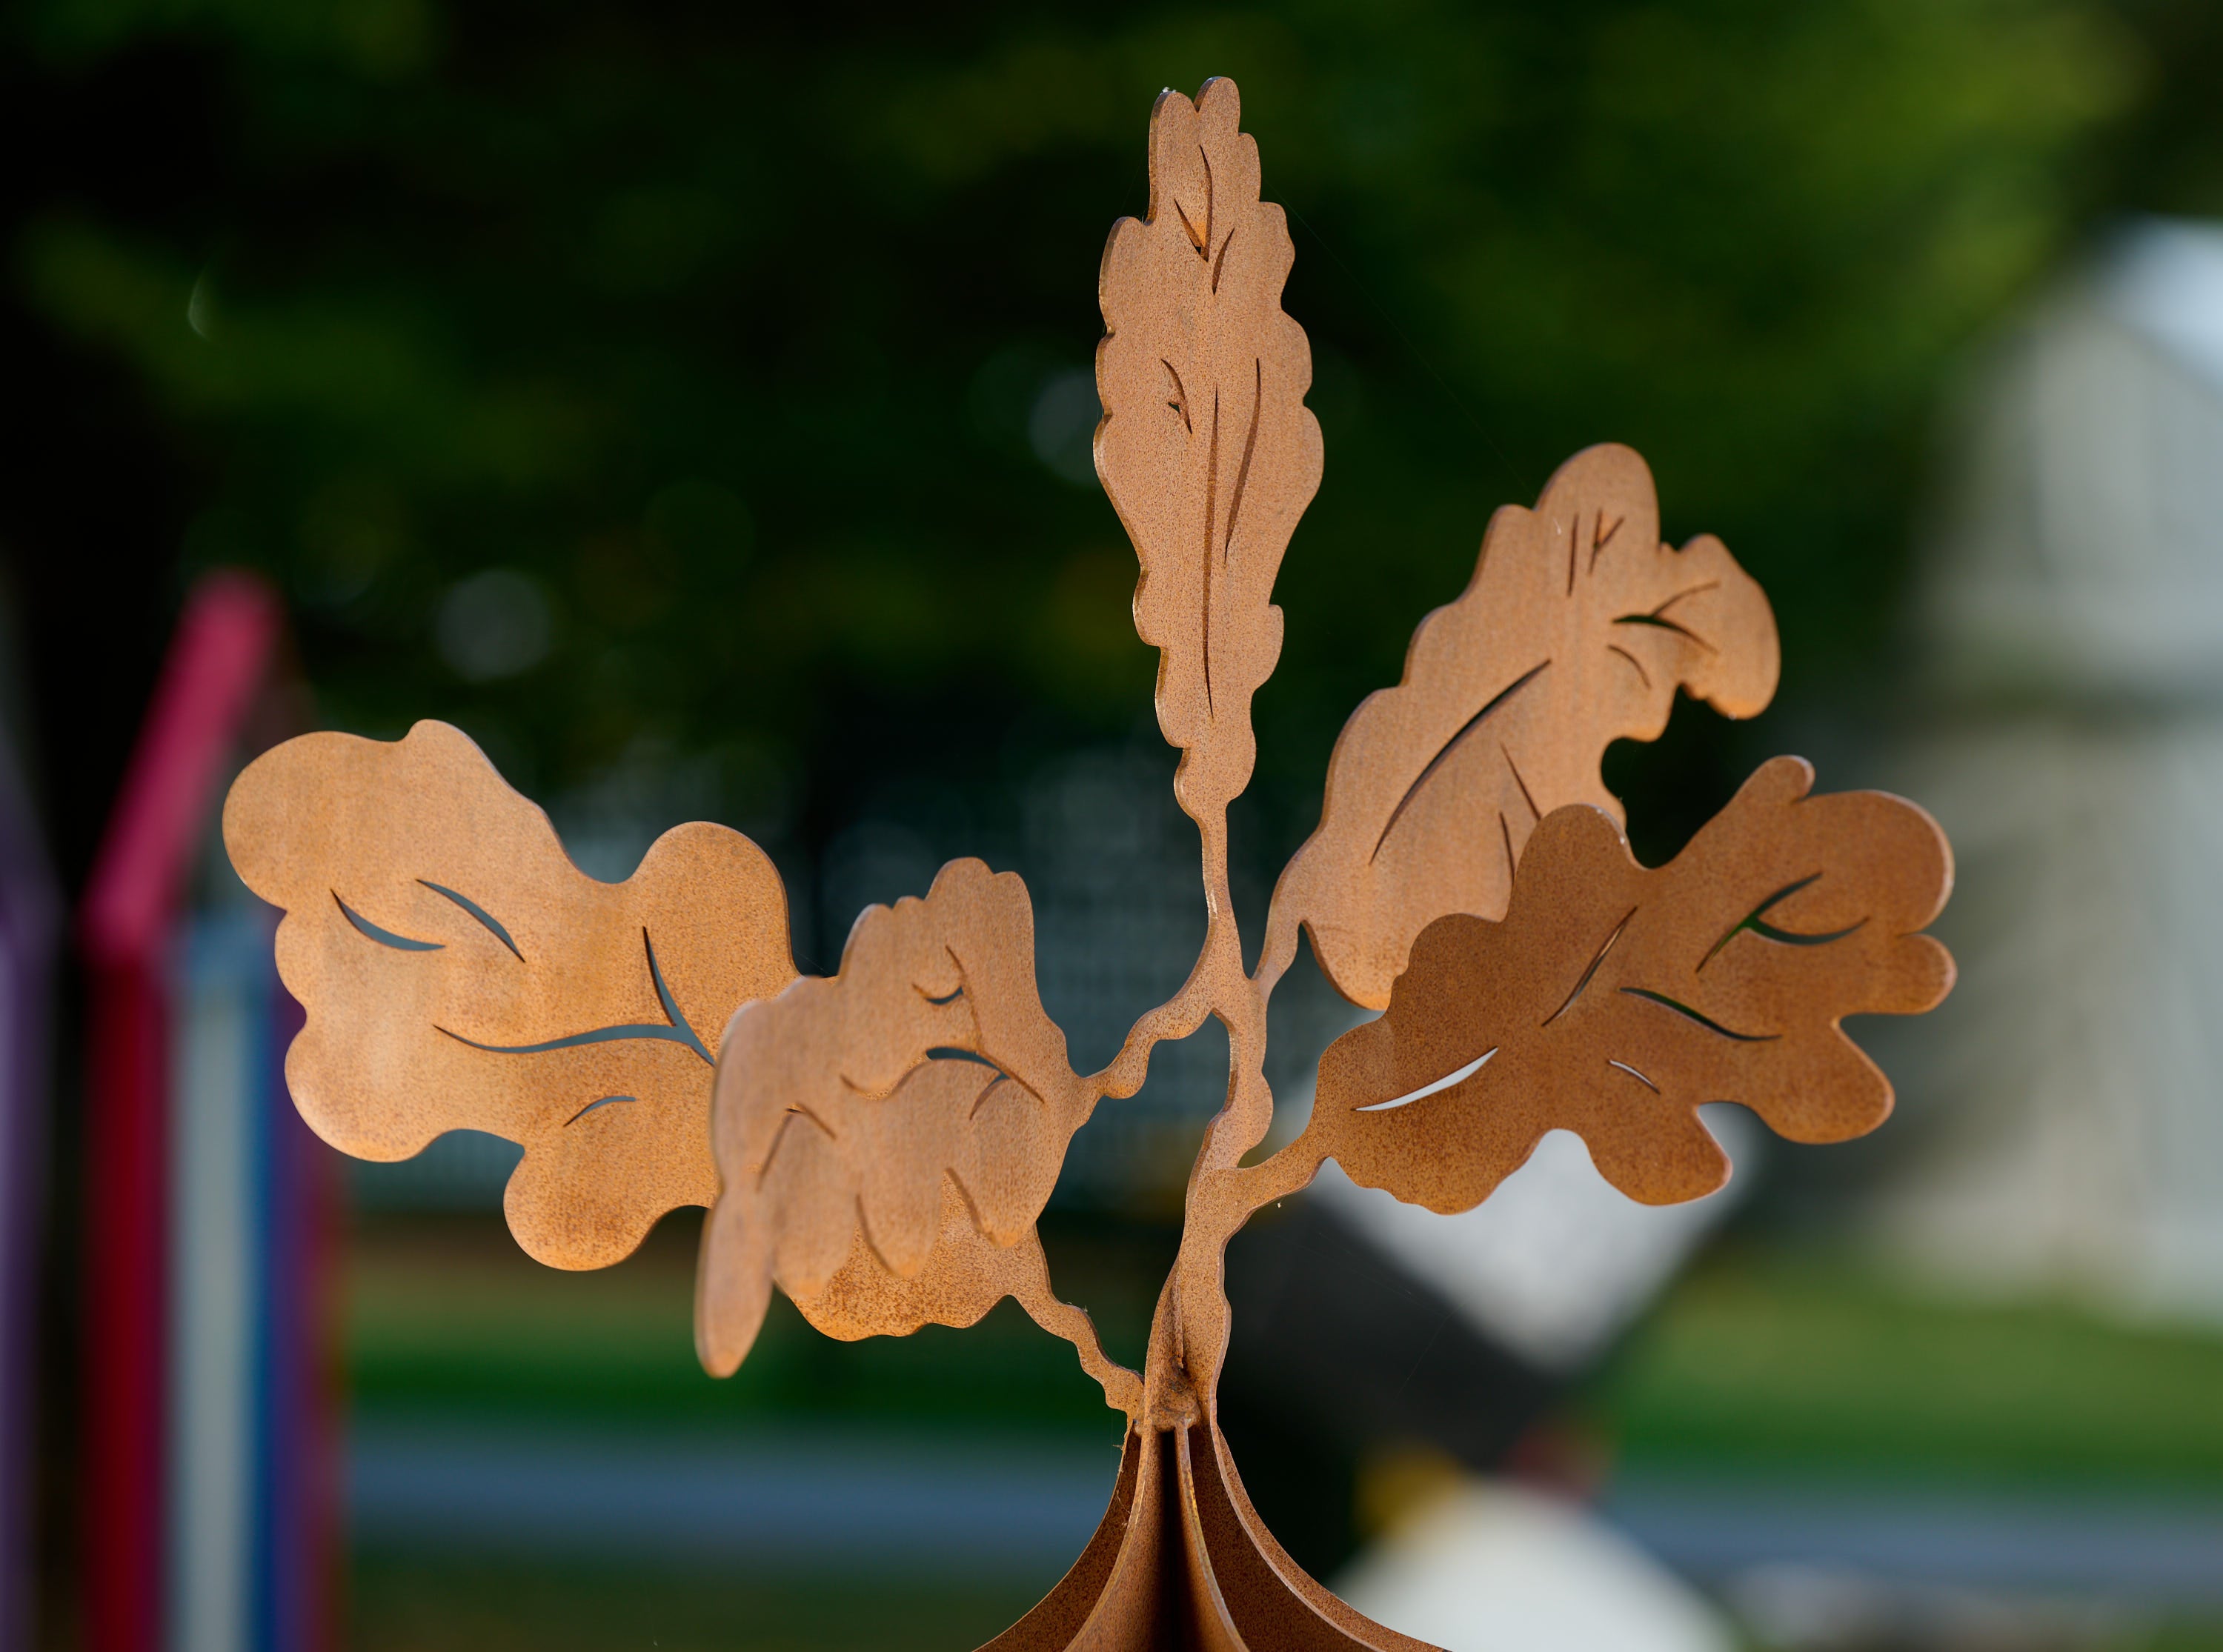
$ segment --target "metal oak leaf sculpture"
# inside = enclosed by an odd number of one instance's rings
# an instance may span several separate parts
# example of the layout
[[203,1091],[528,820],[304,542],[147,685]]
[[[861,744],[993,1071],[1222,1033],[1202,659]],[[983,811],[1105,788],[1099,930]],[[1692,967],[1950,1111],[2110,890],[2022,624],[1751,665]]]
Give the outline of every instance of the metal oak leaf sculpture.
[[1131,1410],[1140,1396],[1136,1377],[1104,1356],[1085,1313],[1055,1300],[1036,1228],[1073,1134],[1089,1116],[1101,1092],[1069,1070],[1064,1036],[1042,1008],[1034,978],[1031,906],[1021,879],[963,859],[944,867],[926,898],[868,908],[853,927],[835,977],[797,981],[777,998],[742,1007],[729,1027],[715,1086],[715,1145],[724,1190],[706,1228],[699,1279],[698,1343],[705,1367],[721,1376],[737,1368],[756,1336],[774,1279],[816,1327],[843,1339],[910,1332],[929,1322],[969,1326],[1010,1294],[1054,1333],[1071,1339],[1116,1408]]
[[[1006,1295],[1074,1347],[1128,1424],[1120,1471],[1100,1529],[1061,1583],[994,1649],[1420,1649],[1350,1609],[1292,1562],[1251,1508],[1217,1419],[1217,1386],[1231,1329],[1221,1279],[1226,1242],[1260,1207],[1305,1187],[1331,1156],[1359,1181],[1445,1212],[1478,1203],[1554,1128],[1575,1130],[1616,1187],[1652,1203],[1702,1196],[1729,1172],[1696,1108],[1735,1099],[1795,1140],[1843,1140],[1885,1119],[1891,1088],[1841,1028],[1847,1014],[1924,1011],[1951,987],[1951,959],[1923,933],[1950,890],[1950,850],[1913,804],[1873,793],[1816,796],[1802,761],[1769,763],[1670,864],[1648,870],[1630,857],[1597,765],[1610,740],[1659,735],[1678,688],[1738,718],[1760,711],[1777,683],[1777,634],[1765,597],[1716,539],[1664,546],[1650,472],[1627,448],[1593,447],[1560,469],[1535,507],[1497,512],[1466,594],[1420,624],[1401,682],[1357,708],[1332,755],[1320,824],[1278,881],[1255,972],[1248,972],[1228,881],[1227,809],[1255,766],[1250,704],[1281,652],[1273,580],[1322,469],[1304,333],[1280,308],[1293,252],[1230,81],[1209,81],[1194,100],[1168,92],[1151,115],[1149,217],[1116,226],[1100,273],[1099,472],[1137,552],[1137,629],[1162,655],[1156,706],[1202,847],[1206,939],[1182,988],[1140,1019],[1103,1071],[1079,1076],[1036,988],[1031,904],[1017,876],[953,861],[926,895],[862,914],[833,977],[795,979],[778,878],[746,838],[699,824],[667,833],[625,884],[599,884],[569,864],[547,824],[454,729],[423,723],[397,744],[310,735],[250,765],[226,807],[226,842],[249,886],[283,908],[280,968],[310,1013],[287,1063],[297,1103],[327,1140],[364,1157],[402,1157],[447,1128],[493,1129],[527,1147],[505,1203],[521,1243],[560,1266],[615,1261],[671,1207],[711,1203],[697,1278],[696,1344],[708,1370],[730,1373],[749,1354],[776,1286],[822,1331],[843,1339],[973,1322]],[[1140,1373],[1108,1360],[1085,1313],[1055,1297],[1036,1228],[1075,1130],[1143,1084],[1152,1048],[1211,1019],[1229,1033],[1229,1087],[1191,1171],[1180,1253],[1159,1301]],[[1328,1049],[1307,1128],[1256,1164],[1274,1112],[1263,1071],[1268,1002],[1303,933],[1345,996],[1385,1013]]]
[[1608,817],[1582,804],[1554,811],[1530,838],[1503,920],[1446,915],[1421,933],[1384,1015],[1344,1035],[1323,1056],[1308,1139],[1358,1182],[1447,1214],[1475,1206],[1555,1127],[1582,1135],[1602,1175],[1634,1199],[1659,1204],[1699,1197],[1723,1184],[1730,1166],[1695,1110],[1716,1099],[1742,1102],[1789,1140],[1836,1142],[1872,1130],[1891,1110],[1890,1085],[1839,1027],[1848,1013],[1919,1014],[1942,1000],[1953,978],[1945,949],[1924,933],[1950,889],[1950,853],[1934,821],[1904,800],[1875,792],[1809,797],[1813,772],[1801,759],[1779,758],[1764,766],[1670,864],[1642,869]]
[[1162,652],[1156,707],[1164,737],[1184,751],[1176,791],[1192,813],[1223,806],[1246,786],[1256,758],[1249,704],[1279,659],[1283,625],[1269,594],[1293,531],[1320,482],[1324,441],[1303,399],[1312,376],[1306,335],[1281,308],[1281,293],[1294,256],[1282,209],[1263,199],[1256,141],[1238,129],[1241,100],[1232,80],[1209,81],[1194,102],[1171,91],[1161,94],[1150,119],[1149,217],[1117,224],[1105,254],[1099,291],[1107,332],[1098,350],[1098,381],[1105,412],[1094,440],[1098,472],[1140,556],[1143,569],[1133,606],[1138,634]]
[[1545,816],[1565,803],[1585,802],[1622,817],[1598,771],[1606,746],[1616,738],[1656,739],[1665,728],[1678,687],[1735,719],[1755,716],[1772,700],[1780,669],[1777,633],[1766,597],[1717,539],[1706,535],[1679,551],[1659,543],[1654,482],[1641,457],[1625,447],[1603,444],[1575,456],[1550,480],[1534,511],[1508,506],[1495,513],[1466,593],[1426,619],[1414,633],[1402,683],[1370,697],[1352,716],[1331,758],[1322,823],[1282,873],[1269,946],[1286,957],[1301,921],[1322,966],[1344,995],[1369,1008],[1383,1008],[1414,935],[1445,914],[1502,914],[1522,847]]
[[304,1117],[329,1143],[359,1158],[391,1160],[412,1156],[442,1132],[467,1128],[504,1136],[526,1149],[504,1196],[510,1228],[529,1254],[560,1268],[599,1268],[626,1257],[666,1211],[716,1197],[708,1136],[709,1078],[725,1022],[737,1006],[792,980],[784,889],[771,862],[741,833],[699,822],[665,832],[625,883],[601,883],[570,864],[543,811],[507,787],[469,738],[444,724],[420,722],[398,744],[323,732],[291,740],[249,765],[227,796],[223,832],[234,864],[250,889],[287,912],[275,940],[280,978],[308,1013],[286,1061],[288,1086]]

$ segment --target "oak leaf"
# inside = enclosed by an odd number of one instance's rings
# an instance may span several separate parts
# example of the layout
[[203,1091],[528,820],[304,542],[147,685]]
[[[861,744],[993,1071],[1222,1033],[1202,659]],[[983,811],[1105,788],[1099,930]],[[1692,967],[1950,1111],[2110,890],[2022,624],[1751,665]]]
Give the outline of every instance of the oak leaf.
[[290,740],[250,763],[229,795],[223,831],[234,864],[250,889],[287,912],[275,940],[280,976],[307,1014],[287,1058],[287,1080],[303,1117],[334,1147],[364,1159],[404,1159],[450,1129],[489,1131],[525,1146],[503,1200],[519,1243],[539,1261],[570,1269],[605,1266],[628,1254],[666,1210],[715,1199],[708,1125],[712,1071],[723,1027],[743,1001],[775,992],[792,979],[784,889],[769,859],[741,833],[700,822],[665,832],[625,883],[602,883],[571,864],[543,811],[508,787],[469,738],[451,726],[425,720],[395,744],[324,732]]
[[1622,806],[1603,786],[1599,760],[1615,738],[1655,739],[1666,726],[1678,686],[1733,718],[1754,716],[1772,699],[1780,664],[1777,633],[1766,597],[1717,539],[1703,536],[1678,552],[1659,542],[1654,483],[1641,457],[1625,447],[1603,444],[1575,455],[1552,477],[1533,512],[1508,506],[1493,515],[1468,589],[1417,627],[1399,686],[1371,694],[1350,718],[1331,758],[1320,826],[1285,869],[1275,895],[1280,920],[1305,923],[1321,966],[1347,998],[1369,1008],[1383,1008],[1414,939],[1429,922],[1452,912],[1493,919],[1502,914],[1522,848],[1540,820],[1565,804],[1588,803],[1620,820]]
[[1108,334],[1099,345],[1097,378],[1105,415],[1095,438],[1096,468],[1143,565],[1133,607],[1138,634],[1162,653],[1156,700],[1162,733],[1184,752],[1175,788],[1183,807],[1200,820],[1244,789],[1256,760],[1250,702],[1279,660],[1283,621],[1269,594],[1293,530],[1319,486],[1324,451],[1319,424],[1302,402],[1312,376],[1306,334],[1281,308],[1281,292],[1294,256],[1282,209],[1262,200],[1256,140],[1239,130],[1239,95],[1230,79],[1208,80],[1193,101],[1170,91],[1161,96],[1151,116],[1149,216],[1116,224],[1103,260],[1099,293]]
[[776,1281],[816,1327],[841,1338],[909,1332],[927,1322],[969,1326],[1007,1294],[1076,1341],[1086,1316],[1054,1301],[1034,1224],[1049,1197],[1070,1138],[1091,1114],[1100,1092],[1069,1068],[1064,1036],[1042,1009],[1034,980],[1032,912],[1023,882],[967,858],[947,864],[925,897],[866,909],[853,928],[836,977],[799,980],[776,998],[744,1006],[727,1031],[716,1081],[713,1134],[723,1191],[706,1226],[697,1300],[697,1347],[708,1370],[729,1374],[752,1347]]
[[1322,1058],[1311,1134],[1357,1181],[1447,1214],[1476,1205],[1554,1128],[1578,1132],[1605,1178],[1638,1201],[1663,1204],[1702,1196],[1726,1180],[1729,1162],[1695,1114],[1705,1102],[1738,1101],[1792,1140],[1829,1143],[1867,1133],[1890,1113],[1891,1086],[1838,1024],[1848,1014],[1919,1014],[1941,1001],[1954,980],[1950,955],[1921,931],[1940,910],[1951,886],[1950,850],[1934,820],[1914,805],[1880,792],[1809,796],[1813,771],[1801,759],[1779,758],[1763,766],[1670,864],[1651,870],[1636,864],[1612,821],[1594,808],[1573,805],[1548,815],[1530,840],[1502,922],[1461,914],[1443,917],[1420,933],[1384,1015],[1340,1037]]

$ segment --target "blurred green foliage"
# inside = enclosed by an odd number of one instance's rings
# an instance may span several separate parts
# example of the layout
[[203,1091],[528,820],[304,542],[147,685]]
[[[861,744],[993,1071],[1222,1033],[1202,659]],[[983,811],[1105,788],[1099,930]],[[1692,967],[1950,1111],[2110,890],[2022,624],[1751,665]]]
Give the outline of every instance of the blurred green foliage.
[[1259,709],[1269,835],[1300,830],[1333,732],[1363,693],[1393,679],[1411,625],[1462,587],[1490,509],[1532,498],[1559,459],[1601,438],[1637,444],[1659,475],[1668,534],[1720,531],[1779,602],[1793,701],[1841,685],[1886,635],[1935,391],[1950,359],[2125,191],[2125,134],[2163,131],[2195,197],[2206,179],[2161,43],[2197,9],[2075,0],[1579,0],[1099,7],[978,6],[960,16],[830,7],[782,18],[680,5],[446,6],[427,0],[28,0],[7,25],[21,79],[87,126],[60,132],[51,182],[25,184],[7,279],[72,366],[115,374],[168,462],[182,568],[249,562],[283,583],[328,719],[375,732],[438,714],[473,730],[520,784],[546,796],[624,772],[685,770],[691,804],[808,850],[895,773],[1008,768],[1013,744],[1095,738],[1145,719],[1154,663],[1128,625],[1133,557],[1085,464],[1096,263],[1111,221],[1145,207],[1145,120],[1157,90],[1232,73],[1299,250],[1287,305],[1312,334],[1327,480],[1284,568],[1288,647]]

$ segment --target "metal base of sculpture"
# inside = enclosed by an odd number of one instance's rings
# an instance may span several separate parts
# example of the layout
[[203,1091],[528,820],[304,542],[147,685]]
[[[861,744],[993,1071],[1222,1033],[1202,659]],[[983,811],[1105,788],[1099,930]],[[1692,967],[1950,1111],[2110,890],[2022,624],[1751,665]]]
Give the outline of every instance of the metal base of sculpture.
[[1288,1648],[1293,1652],[1433,1652],[1426,1645],[1364,1618],[1301,1570],[1271,1536],[1244,1492],[1222,1434],[1210,1423],[1170,1428],[1130,1428],[1110,1506],[1086,1549],[1055,1588],[1020,1622],[984,1647],[981,1652],[1049,1652],[1069,1648],[1097,1652],[1144,1652],[1145,1649],[1194,1648],[1217,1652]]

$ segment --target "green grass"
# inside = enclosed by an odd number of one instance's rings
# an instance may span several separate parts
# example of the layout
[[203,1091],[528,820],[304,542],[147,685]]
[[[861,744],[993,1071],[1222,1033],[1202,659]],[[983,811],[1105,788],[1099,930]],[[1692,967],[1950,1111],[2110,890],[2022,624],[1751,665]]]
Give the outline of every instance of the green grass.
[[[1920,1294],[1842,1259],[1725,1248],[1686,1276],[1583,1399],[1630,1465],[1925,1478],[2151,1481],[2223,1487],[2223,1335],[2134,1327],[2061,1306],[1993,1306]],[[703,1375],[691,1350],[692,1222],[668,1221],[632,1260],[599,1273],[564,1274],[532,1264],[490,1216],[367,1229],[351,1248],[347,1351],[356,1404],[369,1412],[499,1413],[708,1427],[798,1416],[1107,1433],[1115,1423],[1066,1346],[1005,1302],[977,1327],[841,1344],[816,1334],[777,1295],[759,1343],[737,1376],[722,1383]],[[1140,1341],[1156,1281],[1155,1259],[1115,1245],[1068,1242],[1057,1259],[1060,1285],[1093,1307],[1115,1353]]]
[[2162,1483],[2199,1488],[2223,1487],[2223,1335],[2133,1327],[2062,1306],[1988,1305],[1924,1295],[1841,1261],[1724,1250],[1685,1278],[1594,1390],[1590,1402],[1629,1464],[1884,1476]]
[[[841,1343],[815,1332],[777,1292],[758,1343],[735,1377],[721,1381],[702,1372],[691,1342],[695,1212],[669,1219],[633,1259],[601,1272],[566,1273],[543,1268],[521,1254],[494,1216],[386,1223],[357,1232],[350,1248],[345,1350],[353,1403],[360,1411],[520,1416],[717,1428],[794,1415],[945,1424],[969,1422],[1117,1436],[1117,1421],[1065,1342],[1044,1333],[1008,1300],[968,1330],[929,1326],[910,1336]],[[1068,1247],[1111,1344],[1141,1343],[1150,1303],[1118,1248]]]

